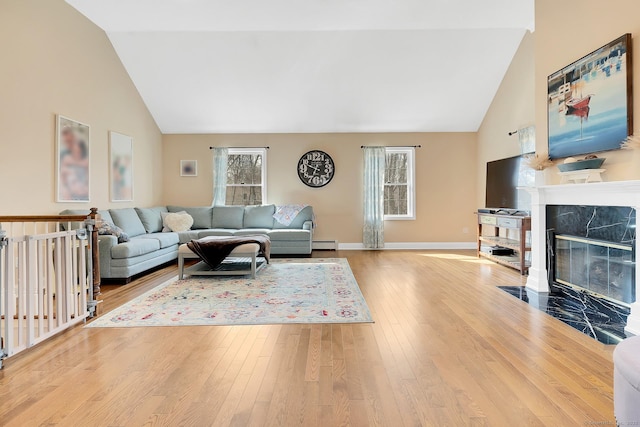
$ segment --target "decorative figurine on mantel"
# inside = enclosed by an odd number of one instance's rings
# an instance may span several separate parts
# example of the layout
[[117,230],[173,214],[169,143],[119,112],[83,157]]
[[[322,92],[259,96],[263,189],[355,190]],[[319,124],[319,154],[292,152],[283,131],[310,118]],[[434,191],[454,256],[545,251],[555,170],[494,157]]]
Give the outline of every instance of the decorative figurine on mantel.
[[631,163],[630,174],[629,179],[640,179],[640,135],[629,135],[623,142],[620,147],[620,148],[624,150],[631,151]]
[[595,155],[588,155],[583,159],[578,160],[572,157],[566,158],[562,164],[558,164],[559,173],[562,177],[562,183],[575,183],[602,182],[601,173],[607,171],[604,169],[600,169],[606,158],[599,158]]
[[545,185],[545,177],[544,170],[548,168],[554,164],[547,155],[532,154],[525,156],[526,165],[535,172],[535,186],[540,186]]
[[640,149],[640,136],[633,135],[629,135],[623,142],[620,147],[620,148],[630,150],[636,150]]

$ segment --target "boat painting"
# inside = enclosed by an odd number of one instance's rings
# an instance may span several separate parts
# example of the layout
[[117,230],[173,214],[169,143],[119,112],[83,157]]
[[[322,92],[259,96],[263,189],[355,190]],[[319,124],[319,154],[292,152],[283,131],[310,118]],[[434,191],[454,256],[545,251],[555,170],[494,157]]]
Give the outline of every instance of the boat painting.
[[554,159],[609,150],[618,149],[627,136],[633,133],[632,121],[631,62],[631,34],[626,34],[553,74],[548,77],[548,133],[549,157]]
[[583,109],[588,108],[590,100],[591,100],[591,95],[587,95],[586,97],[576,98],[570,98],[569,100],[565,101],[566,106],[568,110],[579,110]]

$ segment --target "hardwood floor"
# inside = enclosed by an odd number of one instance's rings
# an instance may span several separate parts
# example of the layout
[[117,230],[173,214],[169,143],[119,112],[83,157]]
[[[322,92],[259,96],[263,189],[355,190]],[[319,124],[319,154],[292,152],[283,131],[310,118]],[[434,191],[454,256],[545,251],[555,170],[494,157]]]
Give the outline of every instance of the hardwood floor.
[[[67,426],[197,426],[220,425],[247,426],[345,426],[466,426],[582,426],[586,424],[613,424],[612,383],[612,346],[605,346],[500,290],[495,286],[525,284],[518,272],[477,259],[471,251],[448,252],[350,251],[342,252],[317,252],[314,256],[347,257],[373,315],[375,324],[236,326],[223,327],[75,328],[33,349],[7,360],[0,374],[0,426],[62,425]],[[124,286],[107,286],[104,290],[104,310],[109,310],[176,275],[178,269],[171,265]]]

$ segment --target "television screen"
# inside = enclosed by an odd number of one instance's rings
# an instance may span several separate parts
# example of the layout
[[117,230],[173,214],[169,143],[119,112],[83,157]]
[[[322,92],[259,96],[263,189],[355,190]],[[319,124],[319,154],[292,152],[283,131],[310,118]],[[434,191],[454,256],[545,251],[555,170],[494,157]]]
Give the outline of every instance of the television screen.
[[518,192],[517,188],[519,180],[521,161],[521,156],[516,156],[499,160],[493,161],[487,163],[486,181],[486,208],[505,208],[514,209],[518,208]]

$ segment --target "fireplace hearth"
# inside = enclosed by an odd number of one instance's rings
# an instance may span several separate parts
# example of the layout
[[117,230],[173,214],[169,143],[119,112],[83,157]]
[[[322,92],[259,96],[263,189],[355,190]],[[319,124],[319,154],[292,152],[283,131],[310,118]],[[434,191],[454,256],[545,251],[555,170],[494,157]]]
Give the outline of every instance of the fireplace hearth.
[[554,293],[542,298],[536,292],[528,290],[521,286],[504,286],[499,288],[529,304],[533,307],[544,312],[604,344],[616,344],[623,340],[626,336],[624,331],[630,311],[630,309],[611,302],[605,299],[596,297],[585,291],[580,291],[573,287],[556,285]]

